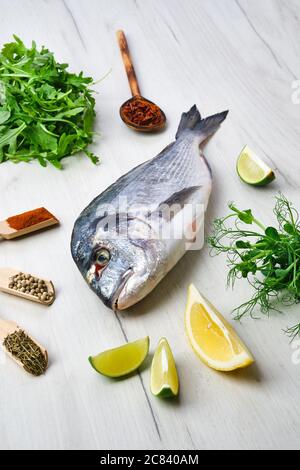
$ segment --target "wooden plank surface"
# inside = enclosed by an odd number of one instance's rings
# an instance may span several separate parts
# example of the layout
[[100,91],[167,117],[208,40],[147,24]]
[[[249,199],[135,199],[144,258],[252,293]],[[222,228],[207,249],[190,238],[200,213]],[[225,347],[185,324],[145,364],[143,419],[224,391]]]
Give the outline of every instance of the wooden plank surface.
[[[234,293],[225,289],[225,259],[209,257],[208,248],[187,254],[178,265],[145,300],[118,318],[97,299],[84,283],[70,256],[70,235],[75,218],[87,203],[123,173],[156,154],[173,139],[181,113],[196,103],[204,116],[229,108],[230,114],[222,129],[208,144],[205,152],[214,172],[214,188],[206,220],[207,231],[213,218],[225,214],[227,201],[234,200],[242,207],[252,207],[267,225],[273,222],[272,209],[276,192],[280,190],[300,208],[299,177],[300,166],[299,143],[300,106],[292,102],[293,82],[300,78],[299,46],[300,40],[300,5],[298,0],[43,0],[1,0],[1,42],[8,42],[14,32],[28,43],[33,39],[54,51],[59,60],[98,79],[111,72],[97,87],[97,131],[102,132],[93,149],[102,156],[102,165],[95,167],[83,156],[65,160],[65,170],[60,172],[54,168],[43,169],[36,164],[0,164],[0,219],[39,206],[45,206],[61,220],[62,226],[23,240],[0,243],[1,266],[12,266],[53,280],[57,289],[57,300],[49,309],[1,293],[0,317],[13,320],[22,325],[48,349],[50,366],[46,376],[35,379],[25,374],[11,361],[0,356],[0,449],[38,449],[115,448],[128,449],[299,448],[300,416],[299,402],[300,366],[292,363],[293,350],[281,330],[299,320],[299,306],[289,308],[285,314],[258,321],[246,319],[235,327],[256,357],[257,367],[231,375],[224,375],[211,371],[201,364],[188,345],[184,332],[183,321],[186,287],[193,281],[229,319],[231,310],[249,296],[250,290],[246,283],[240,283]],[[89,355],[122,343],[125,337],[132,340],[149,334],[153,349],[160,336],[167,336],[177,361],[181,383],[180,400],[173,402],[160,401],[151,396],[149,389],[149,367],[128,380],[114,383],[94,373],[86,360]],[[125,29],[143,94],[160,105],[167,115],[169,128],[159,135],[138,135],[125,128],[118,115],[119,106],[130,94],[114,33],[120,28]],[[278,170],[276,183],[265,189],[255,189],[240,183],[235,170],[236,157],[246,143]]]

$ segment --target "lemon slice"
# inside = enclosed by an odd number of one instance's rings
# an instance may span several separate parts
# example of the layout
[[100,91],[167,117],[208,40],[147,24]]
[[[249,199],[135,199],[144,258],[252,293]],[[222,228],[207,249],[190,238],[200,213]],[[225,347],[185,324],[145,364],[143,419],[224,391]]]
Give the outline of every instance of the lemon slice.
[[188,296],[185,315],[185,325],[188,338],[194,351],[204,363],[215,370],[224,371],[231,371],[239,368],[243,368],[252,364],[254,360],[251,354],[235,332],[231,325],[227,322],[211,303],[206,300],[198,291],[192,283],[188,290]]
[[89,360],[92,366],[96,371],[105,376],[115,378],[127,375],[139,368],[144,361],[149,351],[149,336],[144,338],[124,345],[116,348],[105,351],[93,357],[89,357]]
[[179,383],[178,376],[174,359],[172,352],[167,340],[165,338],[161,338],[159,342],[153,358],[151,370],[151,391],[153,395],[165,398],[170,397],[174,397],[178,395],[179,387]]
[[245,146],[238,158],[237,165],[237,170],[238,174],[242,181],[248,184],[256,186],[263,186],[268,184],[275,179],[275,175],[272,169],[265,164],[248,146]]

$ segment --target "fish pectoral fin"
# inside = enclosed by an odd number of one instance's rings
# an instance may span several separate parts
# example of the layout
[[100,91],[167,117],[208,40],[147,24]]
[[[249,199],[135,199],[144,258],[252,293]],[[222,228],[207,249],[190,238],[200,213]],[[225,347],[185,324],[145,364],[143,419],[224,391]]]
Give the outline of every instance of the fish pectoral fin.
[[188,201],[192,194],[201,188],[200,186],[190,186],[192,187],[185,188],[179,191],[174,193],[167,199],[161,203],[157,209],[161,217],[167,220],[171,220],[183,207]]

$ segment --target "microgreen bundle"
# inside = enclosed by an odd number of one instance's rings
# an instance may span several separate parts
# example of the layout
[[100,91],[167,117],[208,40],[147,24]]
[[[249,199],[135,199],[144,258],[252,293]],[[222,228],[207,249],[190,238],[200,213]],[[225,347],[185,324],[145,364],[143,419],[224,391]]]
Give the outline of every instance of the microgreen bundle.
[[[247,313],[254,317],[256,307],[259,306],[262,313],[267,314],[272,310],[278,310],[278,305],[288,305],[299,302],[300,296],[300,223],[298,213],[291,203],[280,193],[276,198],[276,203],[274,210],[277,222],[277,227],[266,227],[258,220],[254,216],[251,210],[238,210],[233,203],[229,204],[231,213],[225,217],[214,221],[213,232],[208,241],[212,249],[212,254],[217,255],[221,253],[226,253],[229,270],[228,277],[228,284],[234,286],[236,279],[246,278],[254,289],[252,298],[235,309],[235,318],[239,319]],[[300,334],[300,323],[287,330],[292,338]]]

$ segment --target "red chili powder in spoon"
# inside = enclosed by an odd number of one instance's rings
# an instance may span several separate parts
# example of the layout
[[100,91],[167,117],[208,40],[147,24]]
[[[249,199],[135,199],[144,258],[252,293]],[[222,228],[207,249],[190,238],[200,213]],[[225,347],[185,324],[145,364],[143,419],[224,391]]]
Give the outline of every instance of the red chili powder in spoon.
[[6,221],[10,227],[16,230],[21,230],[51,219],[57,220],[49,211],[42,207],[37,209],[20,214],[15,216],[9,217]]

